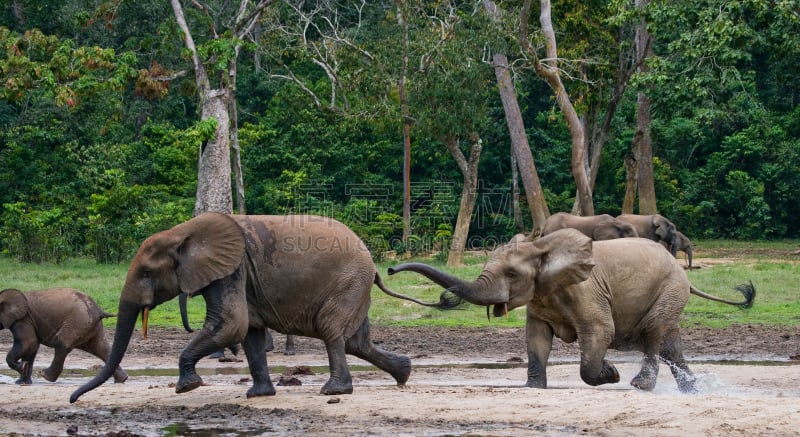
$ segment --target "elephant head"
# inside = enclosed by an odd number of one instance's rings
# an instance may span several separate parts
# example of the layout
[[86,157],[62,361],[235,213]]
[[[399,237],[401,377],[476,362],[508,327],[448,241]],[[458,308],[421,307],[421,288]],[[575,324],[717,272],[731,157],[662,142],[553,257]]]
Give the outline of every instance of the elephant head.
[[10,329],[13,324],[27,315],[29,311],[28,303],[23,293],[17,289],[6,289],[0,292],[0,330],[6,329]]
[[[77,390],[71,397],[70,402],[74,402],[82,394],[95,388],[107,380],[119,365],[127,349],[139,313],[142,312],[144,336],[147,329],[147,318],[149,310],[181,293],[192,295],[215,281],[230,275],[238,268],[243,259],[245,248],[244,234],[240,226],[229,216],[217,213],[205,213],[165,231],[153,235],[142,243],[130,266],[120,297],[116,331],[108,362],[93,379]],[[207,312],[212,313],[220,311],[213,305],[221,305],[217,302],[207,302]]]
[[671,221],[660,215],[653,215],[652,220],[653,232],[658,237],[659,241],[663,241],[668,247],[672,255],[675,256],[677,251],[676,234],[676,226]]
[[[460,298],[477,305],[494,305],[494,316],[500,316],[509,310],[522,306],[533,300],[536,294],[543,293],[583,281],[588,278],[594,266],[592,255],[592,240],[576,229],[562,229],[535,240],[515,237],[511,242],[493,251],[483,270],[474,282],[466,282],[426,264],[420,263],[408,263],[399,265],[389,269],[389,275],[402,271],[415,271],[429,278]],[[441,302],[452,302],[443,298]]]

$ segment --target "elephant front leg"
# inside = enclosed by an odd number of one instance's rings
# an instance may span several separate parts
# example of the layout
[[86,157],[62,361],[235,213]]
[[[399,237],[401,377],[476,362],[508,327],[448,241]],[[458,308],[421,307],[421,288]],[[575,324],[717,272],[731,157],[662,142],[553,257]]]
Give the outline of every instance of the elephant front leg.
[[528,366],[526,386],[533,388],[547,388],[547,380],[546,367],[552,347],[553,335],[553,330],[548,324],[540,320],[532,318],[529,314],[526,325],[526,337],[528,361]]
[[242,344],[248,363],[251,375],[253,379],[253,386],[247,392],[247,398],[259,396],[271,396],[277,394],[269,375],[265,349],[267,343],[266,338],[271,335],[263,328],[249,328],[248,332]]
[[8,366],[19,373],[20,377],[14,383],[24,385],[31,385],[33,381],[31,377],[35,358],[38,351],[38,343],[32,345],[24,346],[23,343],[15,340],[13,345],[6,357]]
[[596,333],[583,335],[579,334],[579,340],[581,348],[581,354],[580,375],[583,381],[588,384],[594,386],[611,383],[616,383],[620,381],[620,376],[618,371],[613,364],[604,359],[605,354],[611,342],[612,334],[598,328]]

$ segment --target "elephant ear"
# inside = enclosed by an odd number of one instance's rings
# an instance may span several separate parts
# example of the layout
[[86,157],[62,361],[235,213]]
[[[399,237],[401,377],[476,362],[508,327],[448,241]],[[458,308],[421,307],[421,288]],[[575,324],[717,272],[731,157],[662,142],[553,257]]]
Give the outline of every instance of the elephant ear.
[[558,289],[585,281],[590,275],[595,265],[592,254],[592,240],[581,232],[570,228],[565,228],[552,233],[537,240],[533,243],[538,251],[537,283],[551,289]]
[[212,282],[232,274],[241,263],[244,255],[245,247],[245,237],[242,229],[230,216],[219,213],[204,213],[192,219],[173,228],[174,234],[182,237],[177,253],[176,259],[177,263],[176,270],[181,291],[190,295],[203,288]]
[[0,292],[0,325],[4,328],[9,328],[17,321],[24,317],[28,313],[29,309],[27,300],[22,292],[17,289],[6,289]]

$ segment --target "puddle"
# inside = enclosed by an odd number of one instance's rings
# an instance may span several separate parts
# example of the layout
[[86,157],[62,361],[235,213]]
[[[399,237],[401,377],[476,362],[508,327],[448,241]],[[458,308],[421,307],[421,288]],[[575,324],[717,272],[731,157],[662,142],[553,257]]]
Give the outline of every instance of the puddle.
[[232,428],[224,426],[214,427],[207,424],[201,428],[192,426],[185,423],[174,423],[161,428],[161,435],[166,437],[241,437],[258,436],[267,433],[274,433],[277,431],[271,428],[249,429]]

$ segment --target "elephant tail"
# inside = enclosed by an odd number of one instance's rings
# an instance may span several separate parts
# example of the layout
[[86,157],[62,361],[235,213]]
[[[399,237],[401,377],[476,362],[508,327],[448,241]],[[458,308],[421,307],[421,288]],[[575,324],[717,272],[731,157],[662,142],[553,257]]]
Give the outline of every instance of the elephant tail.
[[115,313],[109,313],[105,311],[101,311],[100,317],[101,319],[108,318],[117,317],[117,314]]
[[741,293],[745,298],[745,300],[740,302],[736,302],[728,300],[708,294],[698,289],[692,285],[690,290],[692,294],[714,301],[737,306],[740,308],[744,309],[752,307],[756,294],[756,290],[751,280],[748,284],[742,284],[735,287],[735,289]]
[[443,293],[439,302],[433,303],[421,301],[415,298],[403,294],[397,293],[387,288],[382,281],[380,276],[376,271],[374,280],[374,284],[378,286],[382,291],[388,295],[393,297],[410,301],[423,306],[433,307],[441,309],[446,308],[450,308],[454,306]]

